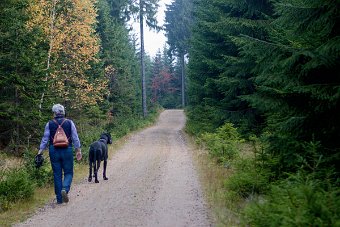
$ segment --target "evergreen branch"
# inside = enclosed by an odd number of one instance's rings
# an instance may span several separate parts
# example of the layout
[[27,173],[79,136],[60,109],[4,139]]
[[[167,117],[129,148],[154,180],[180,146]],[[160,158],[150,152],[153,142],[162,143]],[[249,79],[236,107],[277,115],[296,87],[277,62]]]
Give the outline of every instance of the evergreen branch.
[[290,47],[285,45],[272,43],[267,41],[261,40],[247,35],[241,34],[239,35],[241,36],[248,39],[258,42],[262,43],[276,47],[285,48],[283,49],[292,50],[297,50],[296,48]]
[[278,3],[275,5],[289,8],[300,9],[316,9],[319,7],[313,7],[301,6],[290,4]]

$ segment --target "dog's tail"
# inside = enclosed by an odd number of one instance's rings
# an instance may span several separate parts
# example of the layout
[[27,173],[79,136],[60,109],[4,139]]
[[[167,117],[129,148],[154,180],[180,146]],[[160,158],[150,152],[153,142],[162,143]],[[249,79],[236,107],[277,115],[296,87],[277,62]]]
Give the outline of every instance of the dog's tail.
[[97,142],[94,142],[94,143],[90,145],[89,152],[89,161],[91,162],[95,162],[99,159],[101,158],[100,151],[98,147],[98,146]]

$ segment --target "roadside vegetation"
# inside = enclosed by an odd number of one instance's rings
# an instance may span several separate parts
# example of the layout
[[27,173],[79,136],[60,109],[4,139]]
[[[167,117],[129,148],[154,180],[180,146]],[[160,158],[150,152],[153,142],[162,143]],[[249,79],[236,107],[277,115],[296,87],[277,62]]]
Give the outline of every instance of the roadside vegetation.
[[[37,169],[34,164],[34,157],[37,153],[37,150],[33,148],[28,148],[24,151],[23,158],[16,158],[10,155],[1,152],[0,179],[0,226],[8,226],[20,220],[23,220],[33,213],[37,208],[43,206],[48,202],[52,202],[54,197],[53,180],[53,174],[49,160],[48,151],[44,152],[45,161],[43,166]],[[113,145],[109,147],[111,155],[115,148],[123,137],[136,130],[146,127],[154,122],[160,111],[156,110],[149,113],[147,118],[124,120],[120,121],[119,125],[111,127],[109,131],[113,137]],[[75,171],[74,182],[80,182],[88,175],[88,147],[92,142],[97,140],[105,128],[97,127],[87,128],[86,133],[80,132],[79,136],[83,145],[82,146],[83,159],[79,162],[75,161]]]
[[207,199],[210,205],[217,226],[340,226],[339,219],[339,210],[340,204],[339,199],[340,191],[333,179],[337,177],[333,169],[325,169],[321,167],[323,160],[312,150],[316,148],[314,143],[309,144],[307,152],[309,162],[303,160],[301,165],[296,167],[296,172],[287,172],[279,178],[274,168],[278,163],[277,157],[267,154],[268,144],[265,139],[254,136],[244,139],[232,123],[227,123],[216,129],[215,133],[205,133],[198,135],[192,134],[192,129],[198,125],[189,120],[186,129],[196,143],[196,150],[194,154]]

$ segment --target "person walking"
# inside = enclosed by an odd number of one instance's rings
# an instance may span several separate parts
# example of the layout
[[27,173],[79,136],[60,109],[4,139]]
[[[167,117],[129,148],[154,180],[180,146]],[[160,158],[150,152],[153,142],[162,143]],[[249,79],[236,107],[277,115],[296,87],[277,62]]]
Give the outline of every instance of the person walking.
[[[65,111],[64,107],[60,104],[56,104],[52,106],[52,111],[54,114],[54,119],[47,122],[45,127],[44,134],[41,141],[39,150],[38,155],[42,154],[49,144],[49,152],[50,160],[53,172],[54,182],[54,187],[56,198],[58,204],[65,203],[69,202],[68,193],[70,190],[73,177],[73,153],[72,144],[76,151],[76,159],[79,161],[82,157],[80,140],[79,139],[75,125],[73,121],[65,118]],[[66,147],[55,147],[53,144],[53,139],[56,133],[59,126],[61,126],[65,133],[68,139],[69,145]]]

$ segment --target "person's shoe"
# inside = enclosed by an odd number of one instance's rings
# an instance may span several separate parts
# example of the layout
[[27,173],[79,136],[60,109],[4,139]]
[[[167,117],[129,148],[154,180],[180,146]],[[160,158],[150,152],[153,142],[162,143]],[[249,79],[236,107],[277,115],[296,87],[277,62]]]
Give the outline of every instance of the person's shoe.
[[63,189],[61,192],[62,197],[62,201],[65,203],[68,203],[69,201],[68,195],[66,191],[66,190]]

